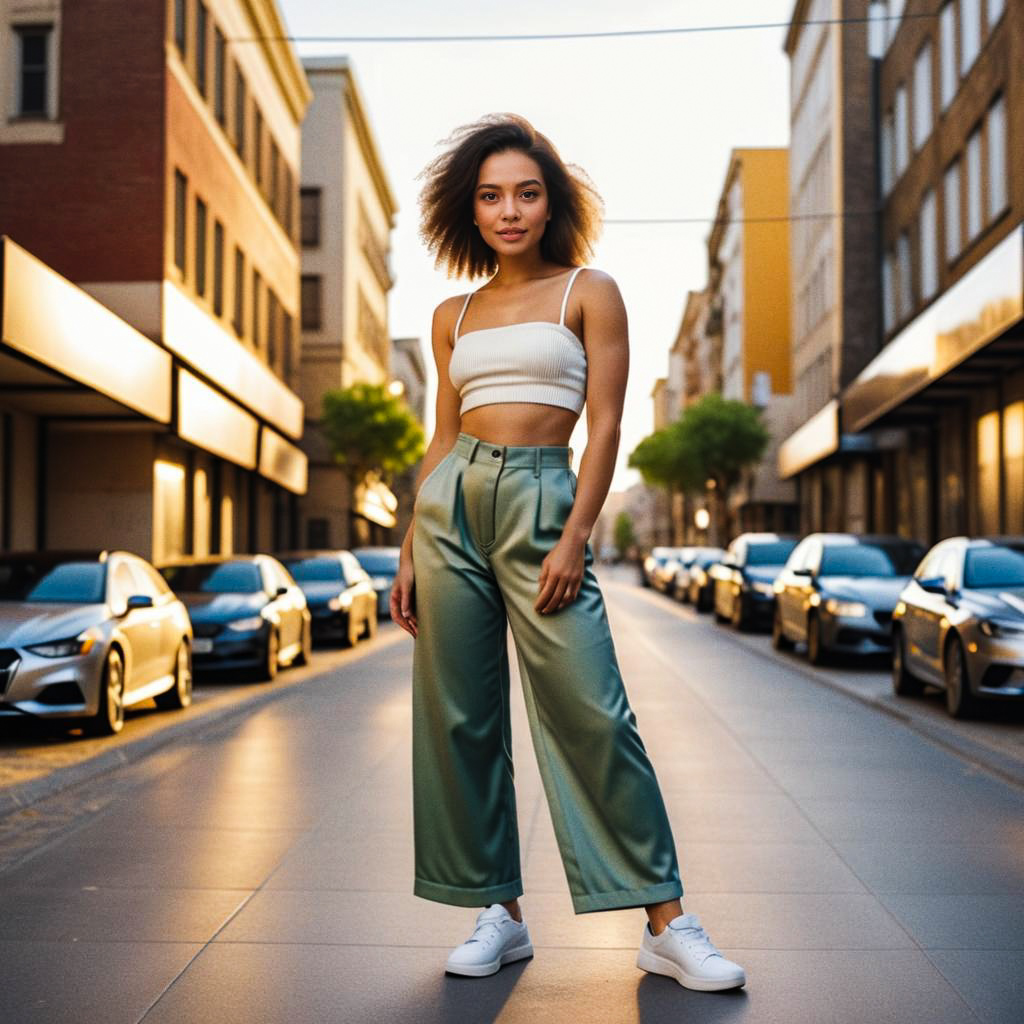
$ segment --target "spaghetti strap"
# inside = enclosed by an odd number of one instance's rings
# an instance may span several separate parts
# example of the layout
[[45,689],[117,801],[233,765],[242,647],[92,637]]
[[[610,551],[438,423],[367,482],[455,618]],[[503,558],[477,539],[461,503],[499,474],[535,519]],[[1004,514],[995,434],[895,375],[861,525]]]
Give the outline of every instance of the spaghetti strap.
[[584,267],[581,266],[576,268],[570,276],[564,293],[560,316],[560,325],[565,326],[565,317],[570,290],[575,279],[578,274]]
[[453,346],[458,339],[459,329],[470,300],[474,292],[470,291],[467,295],[461,311],[456,323],[454,331],[454,335]]

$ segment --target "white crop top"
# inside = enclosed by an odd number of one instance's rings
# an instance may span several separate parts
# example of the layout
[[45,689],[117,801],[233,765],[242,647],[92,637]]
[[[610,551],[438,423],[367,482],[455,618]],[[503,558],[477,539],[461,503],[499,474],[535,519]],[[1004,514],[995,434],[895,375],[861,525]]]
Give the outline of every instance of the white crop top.
[[584,346],[576,334],[564,324],[570,288],[582,267],[577,267],[569,277],[563,298],[559,322],[531,321],[469,331],[460,338],[458,332],[473,292],[468,293],[455,327],[453,351],[449,362],[449,378],[461,397],[460,414],[480,405],[513,402],[531,402],[565,407],[579,413],[584,406],[587,377],[587,361]]

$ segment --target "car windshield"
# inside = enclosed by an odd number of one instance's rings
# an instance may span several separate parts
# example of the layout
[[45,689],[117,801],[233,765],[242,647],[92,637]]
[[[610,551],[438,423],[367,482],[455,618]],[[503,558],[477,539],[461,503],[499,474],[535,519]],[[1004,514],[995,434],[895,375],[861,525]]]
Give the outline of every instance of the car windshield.
[[355,556],[364,570],[371,575],[384,574],[397,574],[399,563],[399,555],[382,552],[366,552],[354,551]]
[[746,564],[751,566],[770,565],[780,565],[784,564],[797,542],[793,540],[756,543],[748,544]]
[[964,578],[964,586],[971,589],[1024,587],[1024,546],[1012,546],[995,545],[969,549],[966,554]]
[[720,550],[699,553],[696,558],[694,564],[701,568],[705,568],[719,561],[724,556],[724,551]]
[[106,563],[97,561],[72,561],[55,564],[51,561],[18,560],[0,561],[0,601],[95,604],[104,601],[106,571]]
[[223,562],[164,567],[161,571],[171,588],[177,592],[190,593],[256,593],[264,590],[258,566],[248,561]]
[[329,556],[322,556],[296,559],[283,561],[296,582],[345,582],[341,564],[337,557]]
[[819,575],[824,576],[892,577],[911,575],[924,550],[913,545],[858,544],[825,545]]

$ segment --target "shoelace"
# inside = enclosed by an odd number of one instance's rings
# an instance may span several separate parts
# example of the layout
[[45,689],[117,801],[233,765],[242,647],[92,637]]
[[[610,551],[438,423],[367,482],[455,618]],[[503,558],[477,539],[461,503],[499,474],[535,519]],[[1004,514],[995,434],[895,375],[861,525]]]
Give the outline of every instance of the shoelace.
[[704,959],[713,955],[721,955],[702,926],[688,926],[683,928],[671,928],[672,932],[680,938],[693,953],[704,954]]
[[[472,935],[465,943],[480,942],[489,942],[497,937],[497,930],[504,919],[498,920],[488,920],[480,923],[476,926]],[[478,938],[476,934],[487,927],[491,927],[495,929],[492,933],[485,938]]]

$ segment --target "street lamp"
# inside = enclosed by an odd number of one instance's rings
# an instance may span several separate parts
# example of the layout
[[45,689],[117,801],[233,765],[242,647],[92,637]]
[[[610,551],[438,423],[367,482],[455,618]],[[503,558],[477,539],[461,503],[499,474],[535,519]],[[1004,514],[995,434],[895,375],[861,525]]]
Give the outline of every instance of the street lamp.
[[707,529],[710,523],[710,514],[706,508],[700,508],[695,511],[694,520],[695,525],[698,530],[703,532]]

